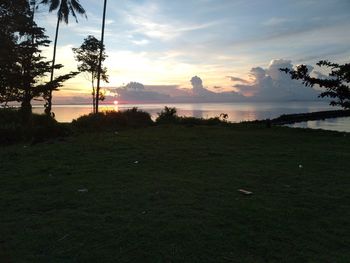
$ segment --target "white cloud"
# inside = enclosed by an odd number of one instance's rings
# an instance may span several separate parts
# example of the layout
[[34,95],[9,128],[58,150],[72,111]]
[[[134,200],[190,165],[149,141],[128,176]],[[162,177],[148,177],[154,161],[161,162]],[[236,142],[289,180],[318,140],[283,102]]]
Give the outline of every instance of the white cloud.
[[137,34],[141,34],[150,38],[156,39],[164,41],[168,41],[178,37],[184,33],[198,30],[205,29],[218,23],[218,22],[197,23],[193,22],[189,23],[181,22],[178,20],[173,20],[168,16],[164,16],[164,13],[161,7],[155,3],[146,3],[144,4],[129,4],[129,8],[125,11],[122,14],[127,24],[132,27],[132,33]]
[[136,45],[146,45],[150,43],[150,41],[146,39],[143,39],[139,40],[131,40],[132,43]]
[[[241,93],[255,98],[259,100],[313,100],[317,98],[318,92],[312,88],[306,87],[299,81],[290,79],[290,76],[285,73],[280,71],[280,68],[293,68],[293,65],[290,60],[279,59],[275,60],[272,60],[267,68],[257,67],[250,69],[250,75],[253,80],[251,84],[235,84],[233,87]],[[311,72],[314,69],[310,66],[308,66]]]

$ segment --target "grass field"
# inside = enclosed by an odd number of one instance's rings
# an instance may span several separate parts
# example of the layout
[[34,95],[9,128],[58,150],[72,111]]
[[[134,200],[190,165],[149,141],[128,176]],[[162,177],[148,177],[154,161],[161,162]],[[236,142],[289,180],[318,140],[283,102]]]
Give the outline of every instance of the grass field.
[[[350,262],[350,134],[287,128],[204,127],[160,126],[150,128],[121,131],[117,134],[113,133],[87,134],[34,145],[24,145],[0,146],[0,262],[252,262]],[[244,195],[238,189],[252,190],[253,195]]]

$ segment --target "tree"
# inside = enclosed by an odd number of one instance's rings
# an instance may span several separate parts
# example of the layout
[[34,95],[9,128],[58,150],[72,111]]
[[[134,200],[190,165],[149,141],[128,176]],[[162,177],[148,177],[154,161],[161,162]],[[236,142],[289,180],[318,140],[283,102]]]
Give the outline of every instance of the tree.
[[292,79],[302,80],[303,84],[310,87],[317,85],[326,90],[319,95],[321,98],[327,97],[331,98],[330,105],[334,106],[338,105],[345,109],[350,109],[350,63],[342,64],[334,63],[327,61],[323,60],[318,62],[316,66],[323,67],[327,67],[330,71],[328,77],[321,78],[311,77],[308,67],[305,65],[299,65],[296,70],[285,68],[280,70],[285,72],[290,75]]
[[[56,56],[57,43],[60,23],[63,21],[67,24],[69,23],[69,16],[72,15],[75,19],[78,24],[77,13],[86,17],[86,12],[79,2],[79,0],[42,0],[41,3],[49,6],[49,11],[57,10],[57,20],[55,36],[53,52],[53,56],[52,63],[50,80],[52,81],[54,77],[54,73]],[[45,112],[49,115],[51,115],[52,105],[52,90],[46,96],[47,104],[46,102]]]
[[[85,37],[83,44],[78,48],[72,48],[75,55],[75,59],[79,62],[78,69],[80,72],[84,72],[89,73],[89,80],[91,83],[92,88],[92,92],[93,112],[96,113],[97,97],[102,101],[104,97],[103,94],[99,89],[99,96],[97,96],[97,91],[95,88],[95,83],[98,77],[99,65],[100,54],[101,42],[91,35],[89,35],[86,39]],[[101,77],[103,81],[108,82],[107,70],[106,66],[101,69]],[[105,52],[103,45],[103,48],[101,57],[103,62],[107,56]]]
[[30,15],[30,10],[28,4],[25,0],[19,1],[15,4],[10,0],[4,0],[0,2],[0,24],[4,26],[0,26],[0,104],[4,104],[6,106],[8,102],[14,100],[14,96],[17,96],[16,91],[14,88],[17,81],[13,76],[13,72],[16,67],[14,59],[16,55],[16,43],[19,37],[23,35],[25,30],[23,24],[28,22],[24,18]]
[[[26,121],[29,118],[32,110],[31,101],[37,97],[41,97],[46,93],[59,88],[63,82],[77,74],[75,71],[68,74],[60,76],[48,82],[43,81],[44,77],[51,71],[50,61],[45,61],[45,58],[41,55],[42,51],[41,48],[48,46],[50,42],[45,34],[45,30],[37,26],[33,19],[29,3],[25,0],[18,0],[14,5],[11,0],[8,0],[1,3],[1,15],[0,22],[8,22],[1,29],[1,38],[6,41],[0,49],[6,48],[7,56],[2,54],[0,66],[0,76],[2,77],[0,83],[0,103],[6,104],[10,101],[16,101],[21,103],[21,110]],[[61,68],[63,65],[55,65],[55,68]]]
[[96,105],[96,113],[98,113],[99,109],[99,103],[100,87],[100,83],[102,71],[102,62],[103,56],[102,52],[104,51],[104,38],[105,24],[106,12],[107,0],[104,0],[103,16],[102,23],[101,37],[100,50],[99,64],[98,69],[97,86]]

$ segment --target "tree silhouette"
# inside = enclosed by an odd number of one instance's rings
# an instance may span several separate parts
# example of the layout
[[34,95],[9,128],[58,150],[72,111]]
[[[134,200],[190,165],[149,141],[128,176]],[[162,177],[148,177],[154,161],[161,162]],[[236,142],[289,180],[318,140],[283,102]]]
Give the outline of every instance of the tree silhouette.
[[329,105],[335,106],[339,105],[345,109],[350,109],[350,63],[342,64],[334,63],[327,61],[323,60],[318,62],[317,65],[321,67],[327,67],[330,71],[328,77],[320,78],[311,77],[308,69],[306,65],[299,65],[296,70],[285,68],[280,70],[283,71],[290,75],[292,79],[302,80],[303,84],[312,88],[314,85],[318,85],[322,88],[326,90],[319,95],[321,97],[328,97],[332,99]]
[[[48,82],[43,82],[43,78],[51,71],[50,61],[45,61],[45,57],[41,55],[43,47],[47,47],[50,43],[44,29],[36,25],[32,18],[32,13],[29,3],[25,0],[18,0],[15,5],[11,0],[1,2],[1,11],[0,24],[7,25],[0,28],[1,41],[1,53],[8,53],[1,57],[0,64],[0,103],[6,103],[10,101],[16,101],[21,103],[21,110],[25,120],[29,118],[32,109],[31,102],[33,98],[40,97],[46,93],[59,88],[62,82],[76,75],[76,71],[68,74],[60,76]],[[55,65],[55,68],[61,68],[63,65]]]
[[[75,19],[78,24],[77,14],[84,15],[86,16],[86,12],[79,2],[79,0],[41,0],[41,4],[49,5],[49,11],[51,12],[57,9],[57,20],[55,36],[54,42],[53,57],[52,62],[51,75],[50,80],[52,81],[54,77],[54,73],[56,56],[57,43],[60,23],[63,21],[67,24],[69,23],[69,16],[72,15]],[[52,91],[48,91],[50,92],[46,96],[47,104],[46,102],[45,113],[51,116],[52,104]]]
[[[93,112],[96,112],[96,94],[95,83],[98,77],[99,65],[100,54],[101,42],[91,35],[89,35],[86,39],[85,37],[83,44],[78,48],[74,48],[72,49],[75,55],[76,60],[80,63],[78,66],[78,70],[81,72],[86,72],[90,74],[89,79],[91,82],[92,89],[93,107]],[[107,70],[106,66],[101,69],[101,78],[106,82],[108,82]],[[101,57],[103,62],[107,57],[103,47],[102,57]],[[101,101],[104,96],[99,91],[99,98]]]

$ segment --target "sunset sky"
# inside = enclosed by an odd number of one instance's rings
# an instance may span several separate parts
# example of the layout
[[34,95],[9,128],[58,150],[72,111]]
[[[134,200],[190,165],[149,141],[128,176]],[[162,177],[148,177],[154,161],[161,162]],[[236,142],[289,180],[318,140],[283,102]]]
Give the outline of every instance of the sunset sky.
[[[109,87],[116,87],[135,80],[146,85],[178,85],[182,87],[190,87],[190,79],[196,75],[201,77],[206,88],[213,89],[215,85],[225,90],[230,89],[234,83],[228,76],[249,79],[250,68],[259,67],[267,68],[271,60],[278,59],[290,60],[294,65],[304,63],[314,65],[320,58],[340,62],[348,61],[350,56],[350,0],[296,0],[292,1],[278,0],[188,0],[184,1],[152,0],[108,0],[106,36],[106,50],[109,57],[105,64],[108,68],[110,77]],[[60,31],[57,62],[65,65],[65,70],[77,70],[71,47],[79,47],[85,37],[91,34],[99,39],[101,23],[103,1],[91,0],[80,0],[81,4],[86,8],[88,20],[81,16],[77,25],[72,17],[69,25],[62,24]],[[59,94],[61,96],[79,96],[91,93],[89,83],[82,75],[67,83]],[[51,40],[53,40],[56,18],[54,13],[48,14],[45,7],[41,7],[36,19],[38,24],[46,28]],[[45,55],[51,58],[51,48],[45,51]]]

